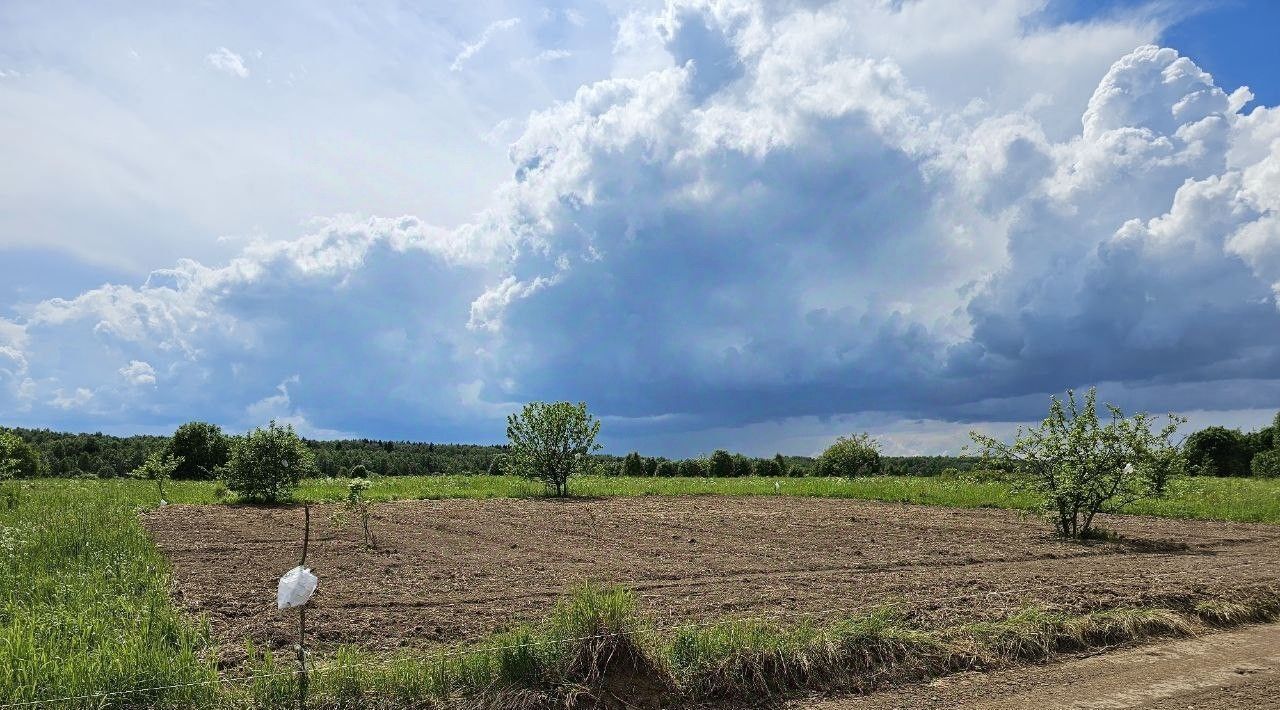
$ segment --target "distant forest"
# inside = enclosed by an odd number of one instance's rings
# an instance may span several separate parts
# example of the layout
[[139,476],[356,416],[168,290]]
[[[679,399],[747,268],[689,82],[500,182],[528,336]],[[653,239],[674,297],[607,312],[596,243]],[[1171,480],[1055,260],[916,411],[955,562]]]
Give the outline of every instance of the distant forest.
[[[375,475],[501,474],[507,446],[351,439],[347,440],[304,440],[314,453],[321,476],[344,477],[359,464]],[[148,435],[120,437],[97,433],[64,433],[44,429],[7,428],[39,453],[39,475],[65,478],[84,477],[109,478],[125,476],[142,464],[148,454],[165,449],[171,437]],[[762,473],[798,476],[811,475],[816,469],[816,458],[800,456],[780,456],[763,459],[732,455],[734,466],[717,468],[706,465],[707,458],[677,460],[631,455],[640,459],[639,466],[625,467],[626,456],[595,455],[596,472],[605,475],[707,475],[714,470],[719,475],[741,476]],[[947,469],[966,471],[977,467],[978,458],[943,456],[882,457],[883,474],[933,476]]]

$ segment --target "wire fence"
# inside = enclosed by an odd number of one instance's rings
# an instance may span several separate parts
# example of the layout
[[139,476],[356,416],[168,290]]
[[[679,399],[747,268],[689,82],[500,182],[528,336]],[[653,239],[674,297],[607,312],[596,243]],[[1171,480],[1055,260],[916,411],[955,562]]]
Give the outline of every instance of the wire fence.
[[[577,643],[621,637],[629,634],[648,635],[663,635],[711,627],[752,622],[773,622],[821,616],[860,614],[894,606],[894,602],[882,600],[818,610],[765,614],[668,625],[643,626],[623,632],[609,632],[569,638],[551,639],[495,646],[480,646],[425,654],[427,659],[434,662],[452,658],[488,653]],[[258,682],[270,679],[302,675],[303,670],[291,670],[130,689],[0,704],[0,710],[11,710],[85,701],[104,701],[115,698],[190,688]],[[956,611],[971,608],[968,606],[937,606],[937,604],[993,597],[1001,597],[1099,586],[1097,579],[1073,583],[1058,583],[1004,590],[985,590],[928,599],[932,611]],[[1203,570],[1183,570],[1173,573],[1146,575],[1136,582],[1150,586],[1160,582],[1195,574],[1203,582]],[[350,667],[334,662],[307,669],[307,675],[317,675]],[[364,663],[362,668],[372,670],[399,662],[404,659],[388,658]],[[1219,573],[1244,567],[1256,569],[1258,565],[1246,562],[1214,569]],[[1254,584],[1280,583],[1280,576],[1252,580]],[[455,642],[462,645],[485,640],[479,637]],[[1169,555],[1178,553],[1155,553]]]

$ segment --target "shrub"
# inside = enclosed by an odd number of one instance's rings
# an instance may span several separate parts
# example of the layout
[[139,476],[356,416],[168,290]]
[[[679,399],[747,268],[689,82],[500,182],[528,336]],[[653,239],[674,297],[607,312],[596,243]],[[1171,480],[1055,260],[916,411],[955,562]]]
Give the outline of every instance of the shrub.
[[661,477],[674,477],[680,475],[680,469],[678,463],[671,461],[663,460],[658,465],[656,473],[656,476]]
[[745,477],[753,475],[755,469],[753,460],[741,454],[733,454],[733,475],[736,477]]
[[818,460],[818,475],[825,476],[853,477],[879,474],[882,467],[879,444],[866,433],[841,437],[821,454]]
[[178,427],[166,448],[166,453],[179,461],[178,467],[172,475],[177,478],[213,479],[218,468],[225,465],[229,456],[229,442],[219,426],[202,422],[194,421]]
[[488,475],[500,476],[507,474],[507,461],[505,455],[499,454],[494,456],[491,460],[487,470]]
[[639,477],[645,475],[645,466],[643,461],[638,453],[633,451],[624,457],[622,468],[622,475],[629,477]]
[[783,472],[778,463],[775,459],[760,459],[755,464],[754,475],[764,477],[775,477],[782,476]]
[[38,452],[29,444],[17,435],[0,429],[0,477],[17,478],[30,478],[40,476],[43,472],[43,463]]
[[1251,471],[1254,476],[1265,478],[1275,478],[1280,477],[1280,449],[1271,449],[1260,453],[1254,456],[1251,462]]
[[659,463],[658,459],[651,457],[646,457],[644,460],[644,475],[651,477],[656,476]]
[[245,500],[259,502],[276,502],[288,498],[302,477],[315,474],[316,470],[313,454],[297,436],[291,425],[278,426],[273,419],[266,428],[254,429],[233,445],[227,466],[222,471],[222,479],[229,489]]
[[590,463],[590,454],[601,447],[595,441],[600,429],[600,422],[587,412],[586,404],[582,402],[575,405],[568,402],[545,403],[535,402],[525,405],[521,413],[509,415],[507,432],[510,443],[509,459],[517,475],[542,481],[555,496],[568,495],[567,485],[569,477],[584,470]]
[[1239,430],[1229,429],[1219,426],[1211,426],[1190,435],[1183,446],[1189,471],[1195,475],[1212,476],[1228,476],[1245,475],[1249,469],[1250,459],[1246,437]]
[[702,477],[707,475],[706,470],[701,461],[694,459],[685,459],[680,462],[678,466],[679,476],[684,477]]
[[718,449],[712,453],[707,462],[706,470],[706,475],[717,478],[724,477],[732,477],[735,473],[735,469],[733,457],[726,450]]
[[1019,430],[1012,445],[973,431],[969,436],[981,447],[984,460],[999,470],[1014,473],[1016,488],[1036,494],[1045,513],[1052,518],[1059,536],[1081,538],[1090,536],[1095,515],[1100,512],[1116,512],[1143,498],[1164,496],[1170,479],[1182,470],[1182,453],[1168,440],[1184,420],[1169,414],[1169,423],[1160,433],[1152,433],[1149,418],[1143,413],[1127,419],[1117,407],[1107,405],[1112,417],[1107,425],[1100,425],[1096,409],[1096,389],[1090,388],[1081,407],[1070,390],[1066,409],[1058,398],[1053,397],[1048,417],[1035,429]]

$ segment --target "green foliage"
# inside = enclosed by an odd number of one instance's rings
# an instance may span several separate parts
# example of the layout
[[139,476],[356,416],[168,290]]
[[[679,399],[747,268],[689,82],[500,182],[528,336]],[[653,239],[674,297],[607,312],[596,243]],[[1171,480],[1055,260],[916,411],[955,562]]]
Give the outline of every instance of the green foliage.
[[510,448],[510,459],[514,473],[523,477],[539,480],[556,496],[567,496],[568,478],[586,469],[590,463],[589,456],[601,447],[596,442],[601,423],[588,413],[585,403],[558,402],[554,403],[534,402],[525,405],[521,413],[509,415],[507,431]]
[[659,463],[655,473],[656,477],[669,478],[680,475],[680,467],[675,461],[663,460]]
[[836,442],[824,451],[818,460],[818,475],[825,476],[857,477],[880,474],[882,465],[879,445],[869,434],[863,433],[839,437]]
[[1085,537],[1091,535],[1094,516],[1101,512],[1117,512],[1137,501],[1166,494],[1170,483],[1183,467],[1181,452],[1168,441],[1183,420],[1169,414],[1169,423],[1160,433],[1152,433],[1149,417],[1143,413],[1127,419],[1117,407],[1107,405],[1112,418],[1105,426],[1098,421],[1095,388],[1089,389],[1082,406],[1069,390],[1067,408],[1054,396],[1048,416],[1037,429],[1020,429],[1012,445],[974,431],[970,434],[994,468],[1017,474],[1016,485],[1038,497],[1043,511],[1053,519],[1057,533],[1065,537]]
[[702,461],[695,459],[686,459],[679,462],[678,469],[678,474],[680,477],[689,478],[703,477],[708,475],[707,470]]
[[639,453],[633,451],[624,457],[622,465],[622,475],[626,476],[637,477],[645,475],[645,465]]
[[216,657],[202,621],[189,622],[171,604],[169,566],[139,522],[137,509],[155,504],[150,483],[131,481],[63,481],[24,482],[23,505],[8,510],[0,505],[0,705],[62,697],[166,686],[178,686],[129,696],[76,704],[40,705],[47,708],[212,707],[216,686],[203,684],[217,679]]
[[142,465],[130,472],[132,478],[147,480],[154,480],[157,485],[160,503],[165,504],[164,483],[172,478],[174,474],[181,466],[183,462],[181,458],[162,451],[157,451],[149,455]]
[[1261,478],[1280,478],[1280,449],[1272,449],[1258,453],[1251,462],[1251,471],[1254,476]]
[[179,427],[171,438],[166,448],[167,452],[181,462],[174,474],[174,478],[210,480],[216,477],[216,469],[225,465],[229,456],[230,446],[229,441],[219,426],[203,422],[193,421]]
[[644,475],[646,476],[653,477],[657,475],[657,469],[659,465],[659,460],[653,457],[646,457],[644,460]]
[[789,464],[786,458],[781,453],[777,453],[773,460],[775,464],[774,469],[777,472],[773,475],[783,476],[800,475],[793,472],[795,470],[803,470],[798,466],[793,466]]
[[1222,476],[1245,475],[1248,471],[1251,457],[1245,436],[1239,430],[1226,428],[1219,426],[1211,426],[1190,435],[1186,440],[1183,447],[1189,472],[1195,475],[1212,476]]
[[708,457],[706,465],[706,475],[715,478],[731,477],[735,475],[735,471],[734,460],[731,454],[725,450],[717,449]]
[[733,454],[733,476],[738,477],[744,477],[753,475],[755,468],[753,461],[749,458],[741,454]]
[[759,459],[755,464],[753,474],[757,476],[766,477],[779,477],[784,475],[779,463],[776,459]]
[[302,477],[315,474],[314,455],[302,442],[289,424],[280,427],[273,419],[266,428],[257,428],[234,442],[228,464],[222,472],[222,479],[228,488],[244,500],[258,502],[277,502],[288,498]]
[[347,485],[347,496],[331,517],[332,524],[337,528],[343,528],[355,521],[361,526],[363,545],[369,549],[375,549],[377,545],[376,539],[372,533],[369,525],[370,515],[370,505],[364,494],[372,487],[370,481],[361,477],[351,478]]
[[0,479],[19,478],[32,478],[40,475],[43,469],[42,463],[39,455],[34,448],[16,434],[0,429]]

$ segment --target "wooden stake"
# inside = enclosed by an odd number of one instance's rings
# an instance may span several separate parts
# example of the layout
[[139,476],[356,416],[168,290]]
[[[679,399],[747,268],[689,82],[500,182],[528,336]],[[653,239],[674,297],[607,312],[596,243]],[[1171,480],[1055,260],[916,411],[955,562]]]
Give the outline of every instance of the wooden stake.
[[[305,710],[309,681],[306,661],[305,628],[306,621],[305,604],[299,607],[299,629],[298,660],[300,668],[298,694],[298,705],[300,710]],[[298,566],[304,566],[309,545],[310,525],[309,505],[304,505],[304,536],[301,559]]]

